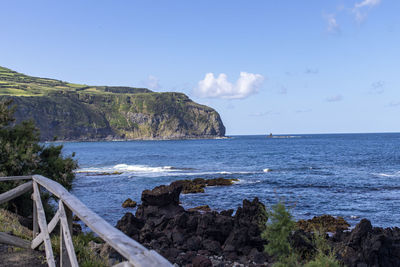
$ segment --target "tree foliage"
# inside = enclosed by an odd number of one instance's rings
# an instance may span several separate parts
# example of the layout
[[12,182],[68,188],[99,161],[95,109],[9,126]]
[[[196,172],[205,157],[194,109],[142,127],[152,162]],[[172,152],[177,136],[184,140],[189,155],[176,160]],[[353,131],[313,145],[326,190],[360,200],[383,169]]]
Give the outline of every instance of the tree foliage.
[[[13,115],[15,107],[11,107],[12,102],[9,100],[0,100],[0,176],[13,176],[39,174],[43,175],[58,182],[68,189],[71,188],[74,177],[73,170],[77,168],[77,162],[71,157],[64,157],[62,154],[62,145],[44,145],[39,143],[39,132],[32,121],[25,121],[15,125]],[[8,203],[7,208],[11,209],[25,216],[30,211],[32,205],[27,203],[29,199],[29,195],[25,195],[17,199]],[[0,193],[10,190],[21,182],[0,182]]]
[[278,202],[278,203],[272,206],[272,210],[268,212],[268,217],[270,220],[265,231],[262,233],[262,237],[268,241],[268,243],[265,247],[266,252],[270,255],[274,256],[276,260],[275,266],[298,266],[298,259],[297,255],[292,247],[291,247],[289,239],[290,235],[295,229],[295,223],[292,216],[285,206],[282,202]]
[[270,221],[267,225],[266,230],[262,233],[262,237],[269,243],[265,246],[265,250],[269,255],[274,256],[275,260],[274,267],[294,267],[298,266],[313,267],[317,267],[321,266],[326,267],[339,267],[340,265],[338,261],[335,257],[335,253],[327,241],[324,233],[314,229],[314,236],[311,242],[316,251],[312,256],[311,260],[307,262],[302,261],[298,252],[291,245],[290,241],[291,235],[296,229],[296,225],[290,212],[281,201],[272,206],[272,209],[268,214]]

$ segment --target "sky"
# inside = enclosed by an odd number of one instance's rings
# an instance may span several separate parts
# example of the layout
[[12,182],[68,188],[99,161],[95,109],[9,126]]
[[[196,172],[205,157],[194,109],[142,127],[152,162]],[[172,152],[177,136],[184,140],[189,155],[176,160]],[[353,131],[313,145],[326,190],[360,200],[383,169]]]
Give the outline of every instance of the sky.
[[400,132],[400,0],[340,0],[223,1],[172,1],[20,1],[2,1],[0,9],[0,65],[29,75],[91,85],[118,85],[149,88],[157,92],[175,91],[185,93],[195,101],[212,107],[219,112],[226,128],[227,135],[261,134],[349,133],[376,132]]

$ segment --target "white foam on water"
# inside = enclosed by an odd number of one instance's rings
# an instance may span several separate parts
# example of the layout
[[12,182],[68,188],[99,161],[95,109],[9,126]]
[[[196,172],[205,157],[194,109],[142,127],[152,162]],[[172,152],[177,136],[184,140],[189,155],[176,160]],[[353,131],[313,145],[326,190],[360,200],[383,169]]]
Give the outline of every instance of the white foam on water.
[[173,172],[182,171],[178,168],[175,168],[171,166],[155,166],[139,165],[117,164],[117,165],[105,167],[95,167],[83,168],[76,171],[78,173],[95,173],[110,172],[108,173],[117,172],[128,172],[147,173],[168,172]]
[[137,174],[140,175],[144,175],[157,176],[157,174],[164,176],[192,176],[215,175],[241,175],[254,174],[258,172],[240,171],[200,171],[193,169],[183,168],[179,168],[171,166],[159,166],[137,165],[122,164],[118,164],[113,166],[97,167],[92,167],[82,168],[76,171],[76,173],[88,173],[86,174],[95,173],[112,173],[116,172],[129,174],[133,175]]
[[400,171],[397,172],[389,174],[391,173],[371,173],[376,176],[387,177],[400,177]]
[[238,179],[238,181],[233,181],[235,185],[236,184],[252,184],[259,183],[262,181],[260,180],[250,180]]

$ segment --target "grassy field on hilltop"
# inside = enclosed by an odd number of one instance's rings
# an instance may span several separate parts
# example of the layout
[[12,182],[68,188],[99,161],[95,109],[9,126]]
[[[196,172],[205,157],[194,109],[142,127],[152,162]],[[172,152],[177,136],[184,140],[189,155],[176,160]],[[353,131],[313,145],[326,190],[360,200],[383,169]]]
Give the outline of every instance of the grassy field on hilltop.
[[58,92],[72,92],[90,94],[116,94],[150,93],[150,90],[143,88],[123,87],[101,86],[91,86],[79,84],[75,84],[53,79],[34,77],[19,73],[4,67],[0,67],[0,95],[17,96],[43,96]]

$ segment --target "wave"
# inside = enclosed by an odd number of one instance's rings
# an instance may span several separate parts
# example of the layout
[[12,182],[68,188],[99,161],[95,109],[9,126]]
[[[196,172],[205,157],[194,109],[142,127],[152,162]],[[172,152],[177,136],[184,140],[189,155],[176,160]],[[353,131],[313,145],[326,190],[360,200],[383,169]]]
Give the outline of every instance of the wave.
[[249,175],[254,174],[260,172],[240,171],[199,171],[193,168],[180,168],[172,166],[159,166],[137,165],[122,164],[118,164],[113,166],[97,167],[92,167],[82,168],[76,171],[76,173],[84,173],[88,174],[92,173],[96,174],[104,173],[111,174],[115,173],[138,174],[142,175],[147,174],[154,176],[154,175],[161,174],[164,176],[186,176],[219,175]]
[[237,184],[253,184],[260,183],[263,181],[259,180],[250,180],[238,179],[238,181],[235,181],[232,183]]
[[167,172],[181,171],[185,169],[181,169],[171,166],[156,166],[156,167],[145,165],[135,165],[121,164],[117,164],[117,165],[105,167],[95,167],[83,168],[76,171],[78,173],[99,173],[128,172],[148,173]]
[[372,173],[373,175],[383,177],[400,177],[400,171],[398,171],[394,173]]

